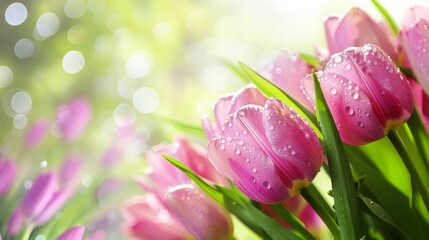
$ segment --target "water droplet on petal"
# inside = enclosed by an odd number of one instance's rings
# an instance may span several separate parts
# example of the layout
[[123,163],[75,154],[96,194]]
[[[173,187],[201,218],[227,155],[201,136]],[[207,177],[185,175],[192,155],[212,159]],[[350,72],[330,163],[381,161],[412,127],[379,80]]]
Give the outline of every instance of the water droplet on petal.
[[220,146],[221,151],[222,150],[225,150],[225,145],[222,143]]
[[240,111],[239,114],[239,116],[244,117],[245,116],[245,112],[244,111]]
[[275,71],[275,72],[277,75],[281,75],[283,72],[284,71],[280,68],[276,68]]
[[256,167],[252,167],[252,171],[253,173],[257,173],[257,171]]
[[359,127],[363,128],[364,126],[364,124],[363,123],[359,121],[357,124]]
[[350,71],[352,69],[351,65],[348,64],[345,66],[346,70]]
[[258,191],[262,194],[264,194],[264,191],[261,189]]
[[337,89],[336,88],[332,88],[331,87],[330,92],[332,95],[336,95],[337,93]]
[[264,181],[263,184],[264,187],[268,189],[272,188],[271,187],[269,182],[268,181]]
[[338,55],[334,57],[334,62],[337,63],[341,63],[342,61],[342,56],[340,55]]
[[352,109],[350,106],[346,106],[345,108],[345,112],[349,115],[353,115],[354,113],[353,107]]
[[245,161],[248,163],[250,163],[250,159],[247,157],[246,156]]
[[241,154],[240,148],[239,150],[238,147],[235,151],[236,154],[239,155]]
[[274,126],[272,125],[270,125],[269,128],[270,130],[274,130]]
[[352,95],[352,98],[356,100],[357,99],[359,98],[359,93],[358,92],[354,92]]
[[253,176],[251,176],[250,179],[251,182],[256,183],[256,178]]
[[239,146],[244,145],[244,141],[240,140],[239,142],[238,140],[238,145],[241,145]]
[[365,114],[366,117],[369,117],[370,115],[369,111],[368,113],[367,111]]
[[291,155],[295,155],[296,153],[294,149],[291,149],[290,152]]

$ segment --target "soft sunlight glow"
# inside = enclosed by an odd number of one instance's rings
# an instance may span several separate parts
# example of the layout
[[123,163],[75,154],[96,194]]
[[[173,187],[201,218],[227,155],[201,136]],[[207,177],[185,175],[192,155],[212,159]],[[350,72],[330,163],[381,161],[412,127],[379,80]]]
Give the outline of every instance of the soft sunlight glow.
[[85,59],[83,55],[78,51],[70,51],[63,57],[62,64],[64,71],[68,73],[73,74],[80,72],[83,68],[85,64]]
[[51,12],[49,12],[42,14],[38,19],[36,25],[36,30],[38,34],[42,37],[47,38],[53,36],[58,30],[60,26],[60,21],[56,14],[55,14]]
[[28,58],[32,56],[34,52],[34,45],[32,41],[28,39],[20,39],[15,45],[14,51],[16,56],[19,58],[24,59]]
[[159,98],[158,94],[154,89],[146,87],[142,87],[134,93],[133,98],[133,104],[134,106],[139,112],[144,113],[150,113],[154,111],[155,111],[159,104]]
[[153,66],[153,62],[151,54],[145,51],[136,51],[129,57],[125,65],[125,69],[127,76],[134,79],[141,78],[145,76],[151,71]]
[[12,3],[6,10],[5,13],[5,17],[6,21],[9,25],[16,26],[22,24],[26,19],[28,14],[27,9],[24,4],[17,2],[16,3]]
[[30,95],[27,92],[23,91],[19,91],[12,97],[11,102],[11,106],[13,110],[17,113],[27,114],[31,109],[32,107],[32,99]]
[[5,66],[0,66],[0,88],[3,88],[9,86],[12,82],[14,78],[13,72],[12,71],[9,67]]

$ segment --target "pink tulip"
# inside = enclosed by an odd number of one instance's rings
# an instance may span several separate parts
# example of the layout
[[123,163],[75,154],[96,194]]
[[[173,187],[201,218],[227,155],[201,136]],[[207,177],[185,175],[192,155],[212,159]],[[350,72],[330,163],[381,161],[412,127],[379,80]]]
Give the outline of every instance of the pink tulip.
[[206,151],[199,146],[190,142],[182,137],[176,137],[171,145],[165,145],[155,146],[152,151],[147,152],[147,161],[150,168],[149,174],[151,179],[155,184],[159,191],[164,193],[171,187],[173,187],[179,184],[188,183],[191,181],[184,173],[172,165],[163,158],[162,154],[171,156],[177,159],[189,167],[199,175],[213,182],[220,184],[224,183],[223,179],[213,168],[207,158]]
[[426,131],[429,132],[429,95],[425,93],[421,87],[414,81],[410,81],[415,100],[416,106],[420,116],[426,128]]
[[191,235],[168,209],[165,204],[165,200],[163,198],[149,192],[143,197],[130,199],[126,204],[123,215],[124,215],[125,221],[123,228],[126,235],[130,236],[137,239],[153,239],[168,240],[173,239],[182,240],[189,239]]
[[13,236],[17,235],[20,231],[24,223],[25,217],[25,216],[22,210],[22,207],[18,205],[12,214],[8,221],[8,225],[7,229],[8,235]]
[[17,172],[17,165],[14,161],[5,159],[0,159],[0,197],[8,193],[8,192],[12,186]]
[[29,130],[27,132],[25,138],[25,144],[26,148],[33,148],[40,144],[46,137],[49,132],[50,124],[51,123],[47,120],[43,119],[40,119],[33,123],[33,124]]
[[410,65],[416,77],[420,84],[427,94],[429,94],[429,69],[428,65],[429,59],[429,42],[426,41],[429,37],[429,31],[428,27],[429,23],[429,9],[421,7],[416,7],[409,10],[405,18],[403,26],[399,34],[399,38],[403,48],[407,56]]
[[91,118],[92,112],[91,106],[87,99],[83,97],[77,97],[68,102],[63,104],[58,108],[57,113],[57,127],[60,134],[64,139],[69,140],[74,140],[78,138],[82,133],[88,124]]
[[232,221],[227,211],[224,209],[216,202],[199,189],[192,185],[188,184],[183,184],[170,189],[166,194],[167,203],[171,210],[175,215],[192,234],[196,239],[207,240],[216,239],[223,240],[232,239]]
[[274,61],[273,61],[260,71],[261,75],[271,81],[280,88],[309,109],[313,111],[313,107],[311,103],[303,92],[302,87],[302,79],[310,73],[312,68],[308,64],[302,60],[295,54],[287,54],[282,52],[277,55]]
[[266,101],[266,97],[255,87],[252,84],[241,89],[234,94],[229,94],[222,97],[218,99],[214,106],[214,111],[215,123],[211,123],[208,117],[203,117],[202,121],[202,125],[205,132],[209,140],[217,137],[221,134],[222,126],[230,114],[234,113],[236,111],[241,107],[247,104],[263,105]]
[[328,47],[331,54],[343,51],[346,48],[355,46],[357,47],[369,43],[377,45],[382,47],[386,53],[394,59],[397,59],[397,54],[394,45],[387,32],[379,25],[366,13],[361,9],[354,7],[342,17],[332,16],[325,21],[325,31]]
[[245,105],[236,112],[229,116],[224,125],[224,130],[220,136],[209,143],[208,152],[210,160],[220,173],[234,182],[239,189],[250,198],[256,201],[269,204],[283,201],[295,195],[312,180],[319,171],[322,163],[325,158],[318,137],[302,118],[280,101],[275,99],[270,99],[265,102],[265,107],[254,105]]
[[67,230],[55,239],[58,240],[82,240],[85,229],[85,227],[83,226],[76,226]]
[[[368,44],[360,48],[352,47],[347,49],[341,53],[333,55],[325,68],[324,72],[320,72],[319,77],[320,84],[325,97],[337,126],[338,131],[343,141],[348,144],[355,145],[362,145],[384,137],[389,131],[398,127],[408,120],[413,108],[413,100],[410,86],[404,75],[400,72],[390,58],[382,49],[374,45]],[[312,79],[311,77],[303,81],[308,83],[306,89],[310,96],[314,95],[312,88]]]

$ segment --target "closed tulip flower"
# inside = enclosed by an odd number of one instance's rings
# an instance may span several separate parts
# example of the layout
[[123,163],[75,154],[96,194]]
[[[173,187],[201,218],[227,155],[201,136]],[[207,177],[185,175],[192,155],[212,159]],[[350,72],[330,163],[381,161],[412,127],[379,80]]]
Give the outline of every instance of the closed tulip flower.
[[17,165],[14,161],[5,159],[0,159],[0,197],[6,194],[7,194],[13,183],[17,172]]
[[[413,98],[410,86],[406,78],[382,49],[374,45],[368,44],[362,47],[355,47],[349,48],[342,52],[333,55],[325,68],[324,72],[319,74],[319,79],[321,87],[334,119],[341,138],[345,143],[353,145],[362,145],[379,139],[383,137],[390,131],[400,126],[409,119],[413,108]],[[310,87],[306,87],[308,92],[314,91]],[[313,79],[307,79],[309,82]]]
[[382,26],[378,24],[365,12],[362,9],[354,7],[343,16],[342,17],[334,16],[329,17],[325,22],[325,31],[328,48],[331,54],[340,52],[349,47],[357,46],[361,46],[368,43],[377,45],[382,47],[385,52],[394,59],[397,59],[397,54],[392,39],[388,34],[388,32]]
[[429,31],[428,27],[429,23],[429,9],[422,7],[415,7],[410,9],[407,13],[403,23],[402,28],[399,34],[401,45],[405,52],[412,69],[419,83],[428,95],[429,93],[429,45],[428,39],[429,37]]
[[38,119],[40,120],[35,121],[31,127],[27,132],[25,138],[25,146],[30,149],[35,147],[41,143],[43,142],[49,132],[50,124],[51,123],[47,120],[43,119]]
[[325,158],[318,137],[302,118],[280,101],[275,99],[268,99],[264,106],[254,105],[245,105],[229,116],[225,123],[220,137],[214,139],[209,143],[208,152],[210,160],[220,173],[232,181],[242,192],[255,201],[269,204],[283,201],[297,194],[300,190],[311,182],[319,171],[322,163]]
[[92,115],[92,110],[91,106],[89,102],[86,98],[82,97],[77,97],[59,106],[57,113],[57,128],[60,135],[65,139],[70,141],[75,140],[80,137],[90,120]]
[[232,221],[227,211],[224,209],[216,202],[201,190],[190,184],[183,184],[170,189],[166,194],[166,201],[168,206],[175,215],[196,239],[205,240],[226,240],[233,239],[232,235],[233,231],[232,226]]

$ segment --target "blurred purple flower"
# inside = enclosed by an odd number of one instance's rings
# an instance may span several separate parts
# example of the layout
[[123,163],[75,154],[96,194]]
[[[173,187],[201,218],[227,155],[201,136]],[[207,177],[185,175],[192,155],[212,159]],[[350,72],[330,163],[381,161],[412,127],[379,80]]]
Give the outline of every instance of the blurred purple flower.
[[49,120],[43,119],[38,119],[40,120],[35,121],[31,127],[27,132],[25,138],[25,146],[30,149],[35,147],[39,145],[46,137],[49,132],[50,124]]
[[91,118],[92,114],[92,110],[91,106],[89,102],[86,98],[82,97],[76,97],[70,101],[63,104],[58,107],[57,114],[57,128],[60,134],[64,139],[69,140],[75,140],[80,137],[80,136],[88,124]]
[[17,172],[17,165],[14,161],[5,159],[0,159],[0,197],[6,194],[12,186]]
[[85,229],[85,227],[83,226],[76,226],[67,230],[55,239],[58,240],[82,240]]

